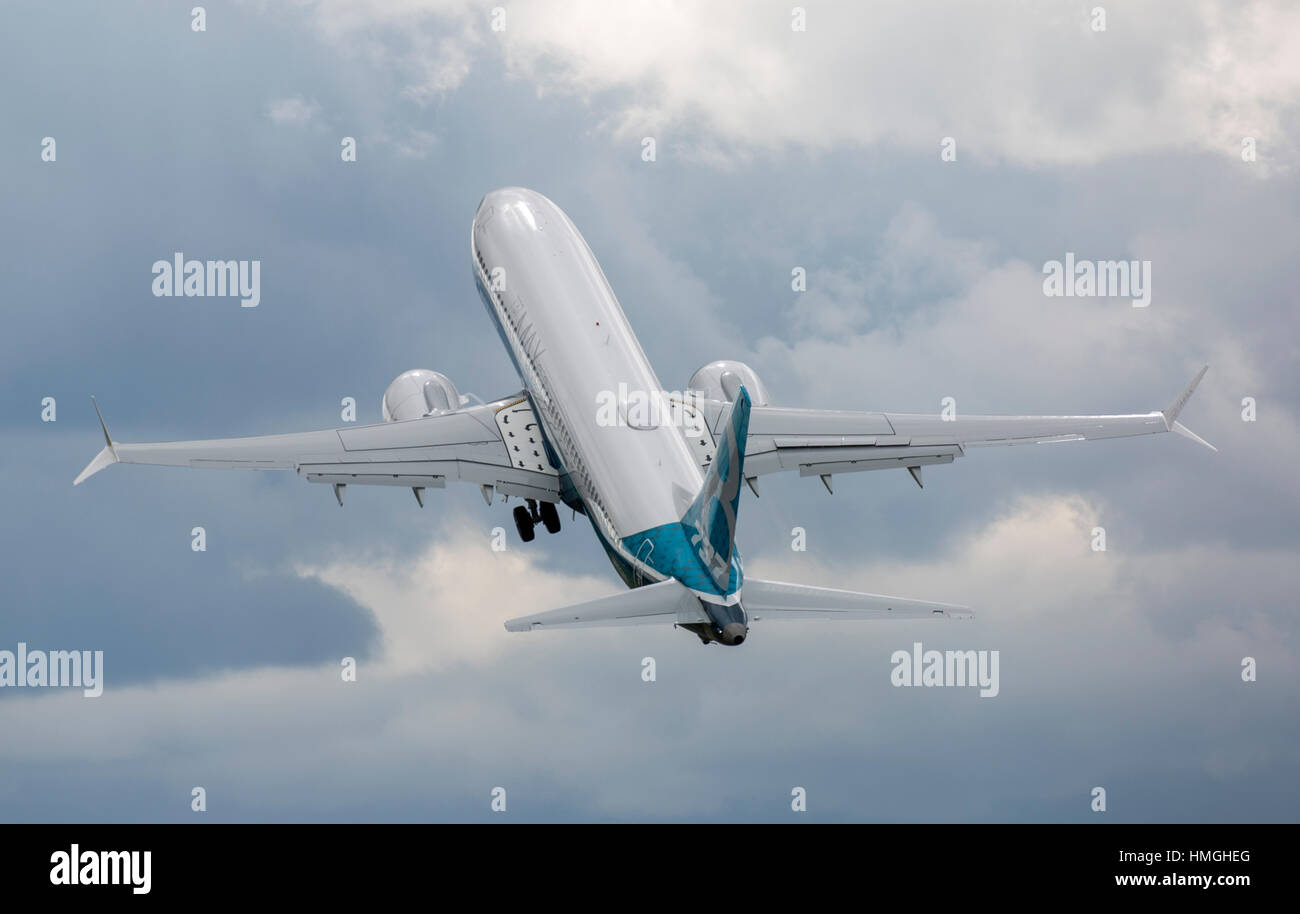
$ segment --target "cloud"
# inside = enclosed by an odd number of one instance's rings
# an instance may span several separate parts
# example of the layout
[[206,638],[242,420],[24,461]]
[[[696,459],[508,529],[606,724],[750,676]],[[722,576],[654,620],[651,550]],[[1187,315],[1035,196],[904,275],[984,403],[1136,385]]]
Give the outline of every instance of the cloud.
[[[807,292],[790,294],[785,329],[755,340],[751,361],[783,403],[841,408],[884,408],[916,412],[937,411],[942,397],[954,396],[958,410],[970,413],[1043,413],[1142,412],[1165,407],[1203,361],[1212,369],[1183,418],[1208,439],[1233,451],[1250,450],[1251,460],[1273,479],[1276,492],[1300,498],[1300,489],[1286,464],[1300,448],[1300,424],[1286,406],[1271,414],[1268,423],[1242,428],[1239,393],[1267,387],[1258,351],[1260,326],[1223,307],[1214,296],[1179,279],[1202,255],[1179,228],[1149,232],[1129,243],[1117,239],[1098,259],[1153,256],[1154,295],[1150,308],[1134,309],[1127,299],[1045,297],[1041,264],[997,254],[992,246],[946,234],[926,209],[905,202],[887,227],[872,257],[854,257],[809,271]],[[872,407],[854,403],[847,393],[860,390],[869,377]]]
[[296,126],[306,125],[315,119],[320,112],[320,106],[314,101],[307,101],[301,95],[271,101],[267,107],[267,116],[276,124]]
[[[1253,631],[1265,643],[1276,637],[1294,639],[1284,595],[1297,577],[1283,549],[1239,552],[1226,545],[1188,547],[1184,549],[1145,548],[1111,528],[1106,551],[1093,551],[1094,529],[1105,525],[1106,507],[1075,493],[1017,497],[994,517],[970,533],[957,538],[945,555],[911,562],[864,562],[855,567],[823,563],[795,554],[766,557],[748,570],[754,575],[917,598],[972,604],[980,621],[1005,632],[1022,625],[1045,633],[1059,625],[1073,628],[1072,618],[1087,606],[1088,625],[1176,630],[1195,641],[1205,637],[1202,625],[1214,630]],[[1209,594],[1227,596],[1242,577],[1250,580],[1257,595],[1270,595],[1235,613],[1229,626],[1216,614],[1190,610]],[[1289,672],[1300,671],[1292,658],[1285,661]]]
[[397,68],[403,79],[401,95],[424,107],[458,88],[470,72],[481,38],[481,26],[486,26],[487,10],[467,0],[375,0],[365,5],[338,0],[307,0],[303,5],[319,37],[350,60],[361,60],[376,68]]
[[[975,623],[766,623],[737,651],[701,647],[681,631],[640,628],[510,636],[499,627],[505,615],[609,592],[616,582],[548,573],[542,555],[513,548],[493,554],[479,525],[452,519],[420,559],[410,564],[342,562],[306,571],[367,605],[384,633],[385,655],[345,685],[336,665],[254,671],[116,689],[93,701],[54,693],[0,702],[1,760],[26,783],[71,766],[86,785],[153,758],[160,743],[185,749],[150,763],[155,792],[125,808],[99,801],[72,810],[70,819],[183,817],[191,785],[205,785],[215,818],[286,818],[349,814],[476,818],[486,814],[489,787],[507,783],[516,817],[553,818],[560,807],[575,818],[772,818],[792,783],[808,784],[824,818],[964,819],[1026,806],[1029,819],[1083,815],[1092,783],[1121,783],[1134,765],[1162,766],[1167,778],[1244,777],[1294,757],[1269,721],[1297,680],[1294,627],[1283,603],[1247,607],[1231,621],[1192,613],[1176,631],[1160,634],[1160,621],[1199,601],[1213,582],[1272,565],[1276,574],[1259,592],[1289,594],[1296,583],[1275,554],[1091,552],[1088,541],[1099,508],[1075,494],[1022,499],[944,554],[909,562],[822,563],[808,555],[765,556],[751,562],[753,574],[975,603],[981,613]],[[929,646],[1001,650],[1001,695],[987,702],[956,690],[899,690],[889,685],[889,655],[917,639]],[[959,781],[889,775],[949,756],[968,773]],[[1256,656],[1270,678],[1252,702],[1238,697],[1242,656]],[[853,791],[861,760],[869,760],[888,784]],[[1146,736],[1152,713],[1178,740],[1176,749]],[[659,682],[640,681],[640,657],[658,658]],[[1139,818],[1151,799],[1138,796],[1116,815]],[[1167,768],[1168,752],[1179,752],[1179,773]],[[1251,746],[1227,756],[1220,746]]]
[[1013,5],[992,0],[969,3],[818,4],[806,8],[806,31],[794,31],[789,3],[728,0],[707,4],[607,3],[597,0],[536,0],[507,7],[503,29],[493,30],[491,10],[460,0],[390,0],[364,5],[318,0],[305,4],[318,37],[346,56],[401,75],[401,96],[425,107],[459,88],[482,60],[536,86],[537,94],[571,96],[587,104],[603,131],[622,141],[652,135],[673,154],[724,170],[758,155],[887,144],[937,162],[942,138],[955,137],[959,159],[1036,166],[1093,164],[1113,157],[1188,151],[1240,159],[1243,137],[1256,138],[1259,159],[1250,172],[1261,177],[1289,168],[1300,85],[1300,10],[1280,0],[1161,2],[1108,8],[1104,31],[1095,31],[1090,7]]
[[471,32],[463,32],[459,35],[444,38],[431,42],[426,42],[417,37],[412,39],[412,48],[408,55],[408,65],[411,69],[413,80],[402,90],[404,95],[422,106],[430,104],[460,86],[470,71],[472,59],[471,50],[474,43]]
[[[904,325],[911,314],[918,324],[932,320],[931,306],[949,296],[966,290],[985,277],[995,264],[986,244],[948,236],[940,230],[932,214],[915,202],[904,202],[889,223],[870,262],[854,257],[837,266],[814,267],[812,281],[804,293],[797,295],[786,314],[791,339],[839,339],[869,329],[896,329]],[[914,313],[912,305],[921,302],[924,313]]]
[[382,635],[383,652],[379,668],[371,673],[385,676],[426,669],[443,669],[461,662],[485,660],[504,652],[504,620],[597,597],[617,589],[612,581],[557,573],[538,563],[538,553],[523,550],[501,528],[505,551],[493,551],[494,530],[460,515],[447,521],[444,534],[414,560],[362,561],[300,566],[299,575],[333,586],[375,613]]
[[509,26],[501,36],[509,72],[536,83],[540,91],[570,94],[589,101],[614,136],[683,137],[706,160],[717,160],[720,146],[732,157],[797,148],[817,150],[889,142],[938,160],[940,138],[956,137],[960,157],[1031,164],[1090,164],[1108,157],[1191,148],[1237,157],[1243,135],[1259,137],[1266,156],[1281,162],[1294,139],[1287,121],[1300,87],[1300,10],[1284,3],[1156,3],[1110,8],[1105,32],[1093,32],[1087,6],[1027,6],[994,2],[809,5],[806,32],[792,31],[790,5],[742,0],[705,4],[608,3],[558,0],[512,7]]
[[397,139],[381,138],[381,142],[390,142],[399,156],[406,158],[421,159],[426,158],[439,141],[438,135],[430,131],[413,130],[404,138]]
[[[247,150],[230,157],[201,111],[182,132],[114,120],[98,95],[41,85],[17,110],[19,132],[41,137],[61,121],[106,142],[50,166],[29,155],[10,208],[31,226],[6,253],[11,299],[48,305],[15,312],[5,398],[19,444],[8,456],[9,641],[109,648],[105,695],[0,693],[0,805],[10,820],[188,819],[191,786],[206,785],[214,820],[486,819],[489,788],[509,786],[511,819],[787,818],[791,784],[809,786],[811,819],[1087,819],[1087,789],[1106,783],[1116,819],[1295,819],[1296,726],[1295,411],[1294,221],[1286,190],[1246,179],[1234,131],[1256,130],[1263,158],[1284,156],[1292,127],[1283,53],[1295,34],[1274,5],[1111,8],[1107,34],[1086,30],[1086,8],[809,5],[811,32],[790,34],[787,8],[671,5],[641,30],[654,57],[637,53],[638,8],[603,7],[581,22],[560,6],[510,4],[507,32],[489,33],[482,5],[411,2],[236,9],[252,81],[221,83],[221,57],[191,57],[195,80],[220,84]],[[748,359],[785,405],[928,410],[955,394],[961,411],[1098,411],[1163,407],[1204,357],[1213,365],[1184,418],[1222,450],[1214,456],[1178,438],[984,451],[927,475],[923,492],[903,473],[837,478],[834,499],[815,480],[773,479],[741,512],[749,573],[973,604],[972,624],[768,624],[730,653],[667,627],[508,635],[501,620],[620,588],[585,528],[494,553],[479,493],[450,489],[422,513],[404,492],[359,492],[340,510],[327,491],[292,478],[122,468],[73,491],[68,481],[102,443],[84,391],[92,384],[127,440],[283,431],[337,425],[339,397],[356,395],[373,416],[381,389],[401,368],[430,364],[491,395],[518,383],[464,280],[464,228],[483,190],[519,181],[547,192],[582,226],[668,387],[711,357]],[[251,247],[277,266],[280,305],[248,314],[151,306],[146,265],[171,247]],[[1151,257],[1157,293],[1147,312],[1113,301],[1042,298],[1040,264],[1069,248],[1086,257]],[[1003,651],[1001,696],[890,687],[889,654],[911,644]],[[270,130],[284,156],[266,157],[267,99],[304,87],[342,132],[396,151],[388,168],[340,169],[292,130]],[[102,47],[66,42],[39,52],[15,38],[0,70],[47,69],[93,87]],[[148,16],[118,34],[141,60],[167,55],[166,24]],[[124,92],[187,112],[182,91],[143,80]],[[812,552],[794,555],[781,540],[794,521],[807,526]],[[66,269],[67,232],[86,236],[84,269]],[[654,129],[661,161],[641,164],[633,141]],[[35,403],[57,394],[60,426],[37,425]],[[959,163],[939,163],[937,135],[958,136]],[[192,524],[208,526],[211,552],[188,551]],[[1244,394],[1259,396],[1260,422],[1237,418]],[[361,660],[357,683],[340,681],[339,656]],[[791,293],[789,269],[807,267],[809,292]],[[86,212],[134,214],[107,231]],[[1109,531],[1105,555],[1087,548],[1096,524]],[[1240,661],[1258,658],[1260,681],[1242,683]],[[658,659],[658,681],[641,681],[643,657]],[[969,160],[1033,165],[970,171]]]

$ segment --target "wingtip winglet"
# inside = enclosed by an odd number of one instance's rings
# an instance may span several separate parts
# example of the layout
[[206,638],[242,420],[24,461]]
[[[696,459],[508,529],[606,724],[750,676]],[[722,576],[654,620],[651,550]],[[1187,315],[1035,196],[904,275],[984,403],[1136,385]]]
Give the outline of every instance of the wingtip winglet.
[[75,479],[73,485],[78,485],[86,479],[108,466],[118,462],[118,457],[111,446],[105,446]]
[[1217,453],[1218,449],[1214,446],[1197,435],[1180,422],[1174,421],[1171,426],[1171,430],[1181,435],[1206,447],[1212,451]]
[[92,404],[96,412],[108,449],[115,454],[114,445],[95,397],[91,394]]
[[86,479],[108,466],[119,461],[115,446],[108,431],[96,399],[92,394],[91,399],[102,429],[106,445],[75,479],[73,485],[78,485]]
[[1203,377],[1208,370],[1209,365],[1205,364],[1200,369],[1180,395],[1169,407],[1162,411],[1167,428],[1172,429],[1180,413]]
[[1207,364],[1202,366],[1184,390],[1174,402],[1161,413],[1164,419],[1167,430],[1175,432],[1216,452],[1217,448],[1195,434],[1178,420],[1179,415],[1209,368]]

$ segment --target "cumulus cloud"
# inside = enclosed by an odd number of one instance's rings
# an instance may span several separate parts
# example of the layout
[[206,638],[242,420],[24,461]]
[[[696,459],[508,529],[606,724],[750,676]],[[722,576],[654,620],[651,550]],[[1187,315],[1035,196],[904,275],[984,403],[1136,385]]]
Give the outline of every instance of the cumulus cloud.
[[[490,32],[487,11],[466,3],[403,0],[361,9],[330,2],[313,5],[322,35],[344,42],[381,25],[408,73],[407,93],[422,100],[457,87],[471,67],[471,58],[499,43],[509,73],[535,83],[539,92],[570,94],[588,101],[608,131],[623,138],[652,134],[704,161],[724,163],[759,152],[891,142],[937,158],[941,137],[956,137],[960,156],[1035,165],[1090,163],[1112,156],[1185,148],[1238,156],[1245,135],[1259,139],[1263,164],[1284,162],[1294,138],[1286,119],[1300,88],[1300,11],[1286,3],[1166,2],[1109,8],[1105,31],[1095,31],[1088,7],[976,3],[818,4],[807,8],[806,31],[794,31],[789,4],[729,0],[710,4],[604,3],[597,0],[543,0],[510,6],[505,30]],[[454,38],[434,38],[419,31],[432,23],[456,31]]]
[[791,147],[820,149],[891,141],[937,157],[941,137],[956,137],[960,155],[1025,163],[1090,163],[1109,156],[1191,147],[1236,156],[1243,136],[1266,137],[1280,160],[1291,139],[1281,121],[1300,89],[1300,12],[1285,4],[1162,3],[1111,9],[1106,32],[1093,32],[1087,8],[996,3],[847,4],[809,7],[806,33],[791,31],[788,5],[738,2],[674,7],[668,16],[655,4],[544,3],[523,8],[505,39],[510,68],[550,89],[588,96],[615,92],[609,126],[618,134],[696,132],[724,141],[734,152]]
[[[1177,278],[1201,253],[1187,248],[1180,230],[1146,232],[1140,240],[1107,248],[1104,259],[1153,255],[1153,302],[1147,309],[1132,308],[1127,299],[1046,297],[1042,264],[997,254],[991,246],[948,234],[924,208],[905,202],[890,222],[872,257],[854,257],[809,271],[807,292],[790,294],[783,330],[760,337],[745,356],[791,404],[936,412],[942,396],[954,396],[958,410],[970,413],[1035,413],[1142,412],[1165,407],[1202,362],[1212,367],[1183,418],[1209,440],[1239,454],[1246,449],[1279,492],[1300,496],[1289,462],[1300,449],[1300,425],[1286,406],[1271,414],[1267,425],[1243,426],[1239,394],[1266,387],[1257,339],[1262,328],[1198,289],[1183,286]],[[870,383],[870,397],[861,401],[863,383]]]
[[[1289,567],[1285,550],[1238,552],[1226,546],[1179,549],[1148,548],[1111,530],[1106,550],[1094,551],[1095,529],[1104,526],[1105,506],[1076,493],[1018,497],[999,514],[958,539],[945,554],[910,562],[864,562],[855,567],[835,566],[796,556],[767,556],[750,573],[783,579],[973,605],[981,623],[1006,632],[1020,626],[1046,631],[1057,626],[1074,627],[1073,617],[1085,610],[1089,626],[1174,629],[1193,640],[1208,636],[1197,628],[1206,623],[1221,634],[1230,629],[1253,632],[1267,641],[1279,636],[1291,640],[1284,594],[1298,574]],[[1200,595],[1227,595],[1237,574],[1247,578],[1257,596],[1270,595],[1235,614],[1233,623],[1226,625],[1218,614],[1202,612]],[[1289,671],[1300,670],[1291,658],[1285,662]],[[1226,569],[1235,569],[1225,581]]]
[[[387,650],[377,665],[362,665],[357,683],[341,683],[336,665],[255,671],[115,690],[94,701],[54,693],[0,703],[1,759],[11,766],[88,765],[86,777],[153,758],[158,744],[186,747],[153,769],[160,805],[136,804],[130,816],[182,816],[190,785],[203,783],[216,817],[266,818],[393,808],[423,814],[486,815],[489,787],[505,782],[518,815],[547,817],[546,798],[561,798],[577,818],[772,817],[796,777],[822,802],[821,815],[958,819],[989,814],[986,805],[1026,803],[1040,817],[1057,802],[1086,811],[1086,789],[1103,777],[1124,778],[1115,751],[1131,763],[1163,752],[1145,736],[1152,713],[1184,735],[1183,768],[1201,778],[1244,773],[1287,757],[1271,729],[1255,730],[1299,675],[1284,605],[1246,607],[1232,621],[1192,616],[1172,635],[1159,634],[1160,621],[1202,601],[1215,580],[1261,569],[1278,557],[1224,549],[1212,554],[1163,554],[1118,547],[1100,555],[1088,547],[1099,508],[1077,494],[1021,499],[944,554],[905,563],[826,564],[807,556],[758,556],[751,574],[975,603],[980,615],[974,623],[766,623],[737,651],[701,647],[685,633],[643,627],[512,636],[499,628],[505,615],[609,592],[616,582],[549,573],[535,552],[491,553],[482,528],[459,518],[448,523],[420,560],[406,566],[345,561],[304,570],[363,602],[376,616]],[[930,646],[1001,650],[1001,695],[988,703],[958,690],[899,690],[889,684],[889,655],[917,639]],[[959,783],[883,775],[955,751],[969,775]],[[1241,656],[1258,656],[1275,686],[1247,705],[1231,697]],[[852,792],[855,775],[829,759],[872,759],[891,789]],[[1291,593],[1294,575],[1276,574],[1258,593]],[[640,681],[641,657],[658,658],[658,682]],[[1217,748],[1250,733],[1252,749],[1228,756]],[[94,817],[93,803],[74,817]]]
[[[1060,411],[1163,407],[1204,357],[1213,364],[1186,421],[1221,447],[1219,456],[1168,435],[1164,440],[985,452],[936,471],[919,493],[905,475],[861,474],[830,498],[814,480],[774,480],[741,512],[748,571],[761,576],[973,604],[973,624],[766,624],[738,651],[704,646],[670,627],[508,635],[502,619],[614,591],[620,587],[584,528],[494,554],[487,528],[455,515],[424,545],[430,511],[394,515],[386,494],[336,508],[327,494],[258,488],[286,500],[268,524],[264,505],[219,495],[247,481],[212,480],[206,500],[187,501],[188,474],[122,473],[129,503],[94,502],[157,538],[95,540],[93,487],[67,499],[67,481],[96,447],[94,415],[61,446],[49,432],[11,477],[32,490],[33,467],[66,463],[55,492],[13,500],[15,556],[81,541],[114,560],[89,603],[20,560],[9,589],[72,634],[111,619],[160,655],[188,636],[184,678],[115,685],[115,670],[147,662],[106,656],[106,692],[100,700],[59,692],[0,695],[0,803],[11,819],[189,818],[189,789],[208,787],[211,818],[487,818],[488,790],[510,788],[510,817],[787,819],[793,783],[810,788],[810,818],[1087,819],[1088,789],[1114,787],[1113,818],[1295,818],[1293,232],[1277,193],[1270,201],[1222,175],[1238,167],[1166,151],[1236,150],[1247,127],[1261,136],[1261,156],[1277,155],[1288,125],[1284,65],[1294,31],[1275,5],[1111,8],[1107,33],[1086,29],[1086,9],[937,5],[811,7],[808,33],[789,32],[789,8],[670,5],[650,22],[647,7],[510,4],[505,33],[489,32],[487,9],[470,3],[306,3],[326,52],[308,76],[332,117],[369,141],[435,151],[456,170],[410,168],[400,181],[387,168],[350,173],[372,204],[358,223],[353,194],[322,194],[315,176],[283,175],[284,187],[324,207],[268,210],[294,249],[335,225],[297,275],[363,276],[362,284],[324,283],[279,313],[278,333],[218,337],[242,353],[252,340],[291,378],[245,372],[216,400],[184,380],[223,369],[208,346],[140,348],[139,333],[208,340],[132,310],[89,308],[78,319],[117,315],[88,350],[36,323],[46,361],[13,369],[16,423],[62,371],[150,391],[141,423],[188,436],[336,424],[335,396],[380,387],[399,367],[451,358],[488,384],[494,361],[510,372],[479,314],[471,320],[463,285],[462,216],[487,186],[523,179],[552,194],[585,230],[657,366],[739,355],[761,371],[781,403],[850,408],[934,409],[956,394],[959,411]],[[1088,233],[1093,257],[1152,257],[1157,291],[1149,310],[1125,302],[1044,299],[1036,240]],[[1001,649],[1003,686],[997,699],[959,691],[893,689],[889,655],[921,639],[928,648]],[[239,579],[235,542],[271,573],[296,559],[309,587],[284,588],[264,599],[281,630],[268,635],[261,602],[230,614],[190,596],[205,580]],[[641,168],[605,143],[539,128],[524,154],[482,142],[539,112],[598,136],[660,136],[661,166],[687,154],[710,168]],[[241,238],[267,195],[236,155],[201,168],[230,198],[196,183],[196,206],[228,201],[211,213],[220,238]],[[213,532],[208,577],[124,589],[113,575],[140,576],[185,544],[200,519]],[[955,175],[977,157],[1042,167],[1159,153],[1081,175],[1081,168],[984,171],[908,204],[936,184],[899,165],[933,158],[935,174]],[[155,183],[150,164],[92,157],[100,213]],[[288,350],[327,351],[330,377],[307,385],[304,420],[277,414],[267,390],[304,390]],[[274,663],[217,674],[206,644],[214,626]],[[795,492],[811,552],[759,537]],[[268,70],[282,64],[300,21],[248,36]],[[9,252],[23,278],[59,273],[60,247]],[[1056,459],[1088,461],[1108,485],[1061,492]],[[40,193],[17,209],[42,222],[87,223]],[[156,218],[114,234],[119,263],[154,236]],[[338,322],[299,318],[363,314],[365,333],[339,336]],[[357,652],[357,683],[342,683],[335,653]],[[957,170],[938,162],[938,136],[959,141]],[[145,634],[159,612],[203,622]],[[236,96],[234,108],[263,123],[265,98]],[[1237,418],[1242,394],[1259,393],[1261,422]],[[278,645],[325,633],[316,649],[290,658]],[[809,268],[809,292],[789,292],[789,266]],[[73,48],[66,65],[94,68],[96,48]],[[1091,527],[1108,527],[1108,552],[1089,549]],[[340,623],[360,603],[377,628]],[[322,586],[342,605],[310,615]],[[1260,661],[1258,683],[1242,683],[1244,656]],[[31,101],[34,124],[48,120],[48,100]],[[647,656],[658,660],[658,681],[641,680]],[[302,591],[290,615],[274,594]],[[99,296],[60,293],[57,302],[96,302]]]
[[500,653],[505,645],[503,624],[506,619],[593,598],[616,590],[609,580],[571,576],[551,571],[538,563],[536,553],[526,552],[504,537],[504,527],[499,541],[509,545],[504,551],[493,551],[494,531],[461,516],[448,522],[448,532],[413,561],[364,561],[300,566],[299,573],[337,588],[375,613],[382,632],[383,652],[379,674],[386,675],[431,668],[442,669],[466,660],[481,660]]

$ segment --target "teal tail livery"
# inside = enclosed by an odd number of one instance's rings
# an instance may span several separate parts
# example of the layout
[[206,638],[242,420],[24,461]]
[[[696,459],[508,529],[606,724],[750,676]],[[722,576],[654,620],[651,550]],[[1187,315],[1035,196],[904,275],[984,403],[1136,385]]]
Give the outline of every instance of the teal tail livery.
[[[734,544],[750,406],[748,394],[742,387],[726,421],[721,426],[716,453],[706,469],[698,492],[677,521],[661,524],[621,538],[617,550],[606,547],[617,568],[623,562],[625,579],[637,586],[675,578],[706,603],[736,604],[743,579],[739,553]],[[630,564],[622,556],[632,556]]]
[[747,390],[742,385],[718,444],[716,456],[706,472],[704,484],[696,499],[687,510],[681,521],[696,555],[722,594],[734,593],[740,586],[739,562],[733,567],[732,559],[735,548],[735,537],[751,404]]
[[[921,492],[923,475],[986,447],[1098,440],[1173,432],[1213,449],[1178,420],[1207,369],[1203,366],[1165,410],[1099,415],[950,415],[776,406],[755,369],[726,358],[705,364],[679,389],[664,387],[590,248],[564,210],[543,195],[523,187],[503,187],[483,196],[470,227],[469,252],[477,294],[521,379],[523,388],[488,402],[460,393],[448,376],[425,368],[401,372],[382,394],[381,423],[285,434],[151,443],[119,443],[99,417],[104,446],[73,482],[74,486],[115,464],[292,471],[307,482],[327,485],[341,509],[348,493],[409,488],[421,509],[428,493],[462,483],[477,487],[492,512],[508,499],[520,542],[561,532],[560,505],[586,521],[628,590],[586,602],[508,619],[507,631],[659,623],[682,627],[705,643],[737,646],[747,640],[751,623],[763,620],[947,619],[971,616],[960,606],[745,577],[736,538],[742,487],[757,499],[759,477],[785,473],[806,480],[804,499],[834,495],[833,477],[870,471],[905,471]],[[540,608],[524,580],[511,600],[526,612]]]
[[747,638],[751,621],[762,619],[826,620],[835,619],[970,618],[971,612],[961,606],[756,579],[744,580],[740,554],[735,542],[752,403],[748,390],[742,384],[717,426],[717,451],[704,473],[703,484],[678,523],[664,524],[620,540],[622,550],[635,556],[649,573],[638,580],[647,585],[619,594],[506,622],[510,632],[562,627],[589,627],[669,622],[696,634],[704,644],[740,645]]

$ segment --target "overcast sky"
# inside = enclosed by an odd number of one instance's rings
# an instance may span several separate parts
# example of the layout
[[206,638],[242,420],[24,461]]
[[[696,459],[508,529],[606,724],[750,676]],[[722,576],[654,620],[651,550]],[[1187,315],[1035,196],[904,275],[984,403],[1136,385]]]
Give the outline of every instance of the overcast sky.
[[[792,29],[791,3],[542,2],[465,2],[208,3],[204,31],[192,30],[191,4],[7,3],[0,12],[0,426],[0,649],[104,650],[104,692],[0,688],[0,820],[192,820],[191,789],[205,787],[208,820],[491,820],[491,790],[504,786],[513,820],[1258,821],[1300,816],[1298,425],[1300,10],[1290,3],[1107,3],[1103,30],[1090,3],[806,3],[805,31]],[[434,368],[485,399],[520,387],[472,285],[467,238],[478,199],[504,184],[534,187],[566,210],[589,241],[666,388],[682,388],[698,365],[720,357],[748,361],[781,405],[936,412],[946,396],[964,413],[1115,413],[1164,409],[1203,363],[1212,367],[1181,418],[1219,452],[1174,436],[971,452],[951,466],[927,469],[923,491],[902,471],[836,477],[833,497],[814,479],[768,476],[741,500],[739,537],[749,575],[972,604],[974,623],[758,624],[743,648],[702,647],[692,635],[652,628],[507,635],[503,620],[622,588],[583,518],[529,544],[517,542],[507,505],[486,506],[474,487],[429,491],[423,511],[404,490],[356,489],[341,510],[328,489],[285,475],[115,466],[74,490],[70,482],[103,444],[88,395],[96,394],[115,438],[129,443],[337,427],[343,397],[355,397],[360,422],[378,421],[382,390],[403,369]],[[262,301],[153,297],[151,265],[179,251],[194,259],[259,259]],[[1001,692],[891,686],[891,654],[920,640],[927,648],[999,651]],[[1151,302],[1044,296],[1043,265],[1070,252],[1080,259],[1150,261]],[[341,657],[357,658],[358,682],[341,682]],[[807,789],[807,813],[791,811],[792,788]],[[206,528],[207,551],[191,551],[192,527]],[[509,530],[505,552],[490,549],[493,527]],[[791,550],[791,528],[806,529],[807,552]],[[356,138],[356,162],[341,161],[342,138]],[[1106,788],[1107,811],[1091,811],[1093,788]]]

